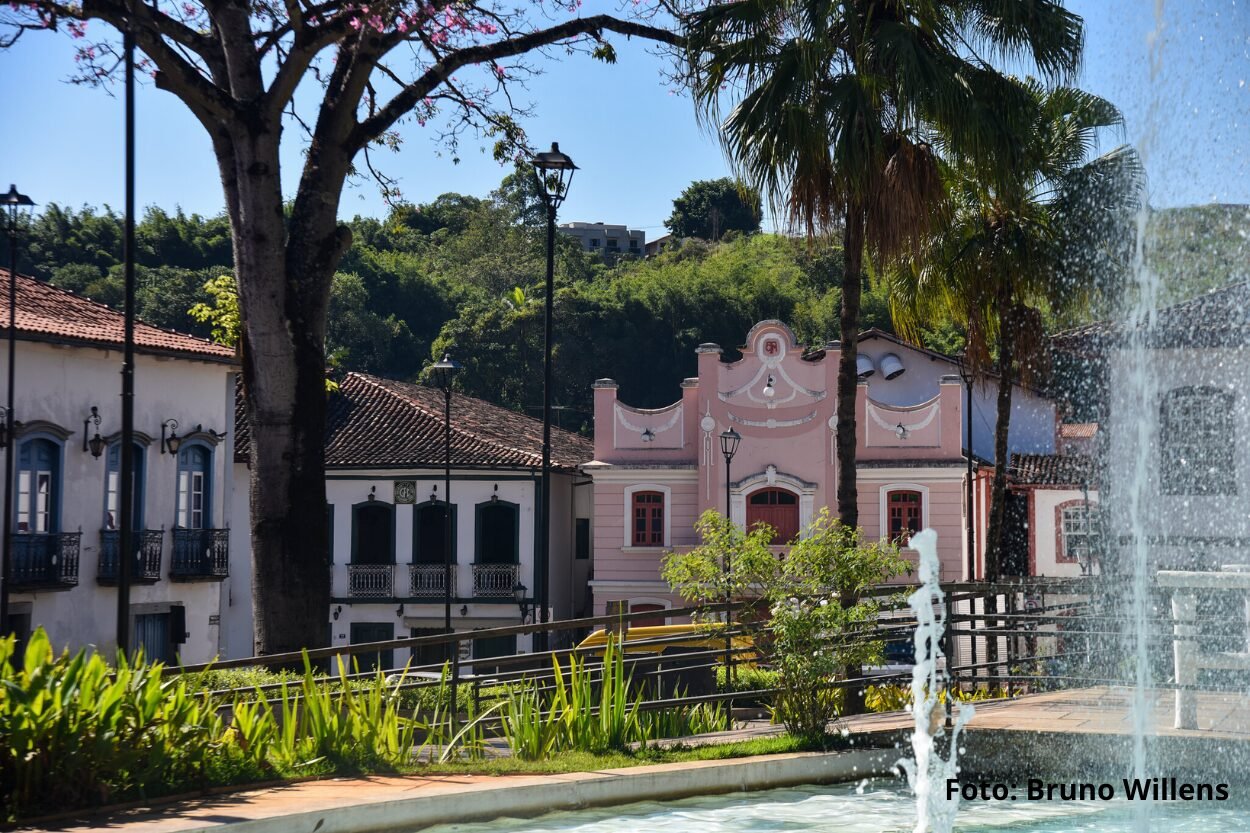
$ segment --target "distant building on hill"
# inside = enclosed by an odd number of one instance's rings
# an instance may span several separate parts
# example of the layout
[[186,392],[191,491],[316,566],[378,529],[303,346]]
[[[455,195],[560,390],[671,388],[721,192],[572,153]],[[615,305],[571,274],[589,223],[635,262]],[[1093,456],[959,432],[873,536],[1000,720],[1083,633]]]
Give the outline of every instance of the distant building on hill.
[[624,253],[641,257],[645,249],[645,232],[641,230],[630,230],[624,225],[617,225],[601,223],[570,222],[560,225],[559,230],[563,233],[579,240],[584,250],[600,254],[611,259]]

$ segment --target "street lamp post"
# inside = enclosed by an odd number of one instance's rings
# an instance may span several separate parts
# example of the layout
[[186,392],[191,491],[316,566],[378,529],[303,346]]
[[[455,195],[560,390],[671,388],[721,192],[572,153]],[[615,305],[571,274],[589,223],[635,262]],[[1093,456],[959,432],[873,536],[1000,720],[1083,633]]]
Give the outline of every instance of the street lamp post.
[[[566,198],[576,166],[570,157],[560,151],[558,143],[553,142],[550,151],[536,154],[532,160],[538,187],[546,208],[547,220],[544,343],[543,425],[542,468],[540,500],[541,519],[539,548],[535,560],[535,601],[538,607],[538,620],[544,624],[548,621],[549,583],[548,578],[550,554],[551,431],[553,382],[552,378],[554,265],[555,226],[557,210]],[[548,642],[546,631],[539,631],[535,636],[535,651],[546,651]]]
[[8,299],[7,368],[8,372],[6,410],[4,417],[5,478],[4,495],[3,543],[0,552],[0,636],[10,633],[9,604],[12,552],[12,520],[14,512],[14,499],[13,492],[16,439],[14,435],[16,318],[18,221],[23,212],[28,214],[35,203],[27,196],[18,192],[15,185],[11,185],[9,191],[0,198],[6,210],[6,228],[10,255],[9,266]]
[[968,582],[975,579],[975,528],[973,507],[974,493],[974,473],[972,443],[972,373],[965,349],[958,354],[959,372],[965,388],[965,409],[964,420],[966,428],[966,447],[967,463],[966,486],[966,528],[967,548],[966,557]]
[[124,87],[125,91],[124,116],[125,147],[124,152],[124,198],[125,206],[123,248],[124,288],[124,319],[121,397],[121,428],[119,470],[119,559],[118,564],[116,640],[119,657],[130,647],[130,597],[134,544],[134,416],[135,382],[134,340],[135,306],[135,39],[133,22],[127,20],[123,36]]
[[431,376],[436,386],[442,390],[444,395],[444,551],[444,630],[449,634],[453,632],[451,617],[453,574],[452,532],[453,516],[450,492],[451,442],[450,419],[452,384],[456,375],[463,367],[446,353],[443,359],[431,367]]
[[[741,436],[731,427],[719,435],[721,450],[724,457],[726,470],[725,476],[726,519],[731,523],[731,463],[741,441]],[[727,604],[725,615],[726,628],[724,662],[726,671],[726,684],[729,680],[731,672],[731,638],[729,634],[730,616],[730,609],[728,605],[732,603],[732,596],[730,576],[731,570],[731,555],[728,549],[723,553],[723,570],[725,578],[725,600]]]

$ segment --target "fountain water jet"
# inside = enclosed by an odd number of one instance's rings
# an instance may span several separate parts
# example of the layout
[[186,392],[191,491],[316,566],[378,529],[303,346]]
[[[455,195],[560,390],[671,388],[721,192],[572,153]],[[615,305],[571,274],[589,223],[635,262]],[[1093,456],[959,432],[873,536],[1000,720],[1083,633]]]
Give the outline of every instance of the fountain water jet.
[[931,528],[913,535],[909,544],[920,554],[918,568],[921,587],[909,597],[909,605],[916,615],[918,624],[914,637],[916,663],[913,668],[911,712],[915,728],[911,738],[915,759],[899,761],[916,796],[917,816],[915,833],[949,833],[952,829],[960,798],[946,799],[945,784],[958,775],[959,735],[965,724],[973,717],[975,710],[970,704],[960,704],[957,708],[946,759],[942,757],[935,741],[945,732],[936,719],[942,715],[940,695],[947,673],[939,673],[939,661],[943,658],[942,641],[946,624],[936,613],[944,608],[944,593],[939,585],[940,565],[936,549],[937,535]]

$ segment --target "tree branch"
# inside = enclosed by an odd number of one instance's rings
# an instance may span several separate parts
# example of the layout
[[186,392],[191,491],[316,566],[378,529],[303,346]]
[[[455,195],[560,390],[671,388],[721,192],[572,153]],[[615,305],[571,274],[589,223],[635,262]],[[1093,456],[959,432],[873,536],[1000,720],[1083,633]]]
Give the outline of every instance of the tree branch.
[[464,67],[518,55],[571,38],[589,34],[599,40],[603,29],[630,36],[637,36],[679,47],[685,42],[680,36],[668,30],[618,19],[609,15],[596,16],[575,19],[559,25],[515,37],[453,51],[433,65],[419,78],[404,89],[374,115],[359,123],[348,138],[349,147],[355,152],[385,131],[431,92]]

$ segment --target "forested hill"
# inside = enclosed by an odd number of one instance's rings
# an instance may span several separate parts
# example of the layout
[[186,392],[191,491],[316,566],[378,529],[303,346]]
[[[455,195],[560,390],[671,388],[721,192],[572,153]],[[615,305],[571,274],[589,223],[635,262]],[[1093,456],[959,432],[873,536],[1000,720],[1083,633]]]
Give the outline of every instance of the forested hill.
[[[339,370],[363,370],[402,380],[416,379],[424,365],[448,348],[467,368],[461,379],[468,393],[533,414],[541,402],[543,215],[526,177],[512,174],[487,198],[448,193],[425,205],[397,208],[386,219],[353,219],[354,243],[334,280],[328,331],[328,360]],[[649,260],[624,260],[610,267],[558,234],[556,320],[556,401],[564,427],[587,428],[591,405],[590,382],[603,376],[618,379],[623,400],[644,407],[662,406],[678,398],[680,380],[695,372],[694,347],[709,340],[732,350],[756,321],[774,317],[790,322],[803,342],[818,345],[837,336],[841,252],[776,235],[730,233],[719,245],[693,241]],[[195,303],[212,303],[204,283],[230,271],[231,253],[227,220],[149,208],[138,227],[138,313],[150,323],[210,337],[212,329],[187,313]],[[76,292],[120,308],[122,287],[120,216],[107,208],[74,210],[51,205],[23,233],[19,269]],[[1247,275],[1247,207],[1207,206],[1153,212],[1151,222],[1158,235],[1149,255],[1167,281],[1169,297],[1185,297]],[[863,326],[890,329],[888,304],[879,286],[869,286],[864,299]],[[935,322],[927,334],[931,348],[950,351],[959,345],[958,329],[950,322]]]
[[[429,359],[447,348],[467,367],[461,379],[469,393],[532,414],[541,402],[542,286],[545,265],[543,215],[522,179],[512,175],[486,199],[449,193],[426,205],[396,209],[384,221],[368,218],[352,220],[354,243],[334,280],[328,335],[328,358],[339,370],[363,370],[399,379],[415,379]],[[841,256],[837,249],[820,249],[780,236],[731,234],[718,245],[689,240],[682,248],[645,261],[624,260],[611,268],[558,234],[556,321],[556,401],[564,427],[578,429],[590,423],[591,381],[604,376],[619,379],[622,398],[641,406],[660,406],[678,398],[680,379],[695,373],[695,346],[709,340],[734,348],[757,320],[776,317],[792,324],[805,342],[819,344],[837,335]],[[153,324],[210,337],[212,328],[187,314],[194,303],[213,303],[203,284],[230,271],[231,255],[227,220],[149,207],[137,229],[138,314]],[[18,269],[113,306],[122,306],[121,217],[107,208],[73,210],[51,204],[23,232]],[[888,309],[880,292],[867,293],[863,326],[888,327]]]
[[1153,210],[1149,215],[1146,253],[1148,261],[1159,277],[1163,290],[1161,297],[1164,303],[1179,302],[1232,283],[1250,279],[1250,205],[1211,204],[1199,206]]

